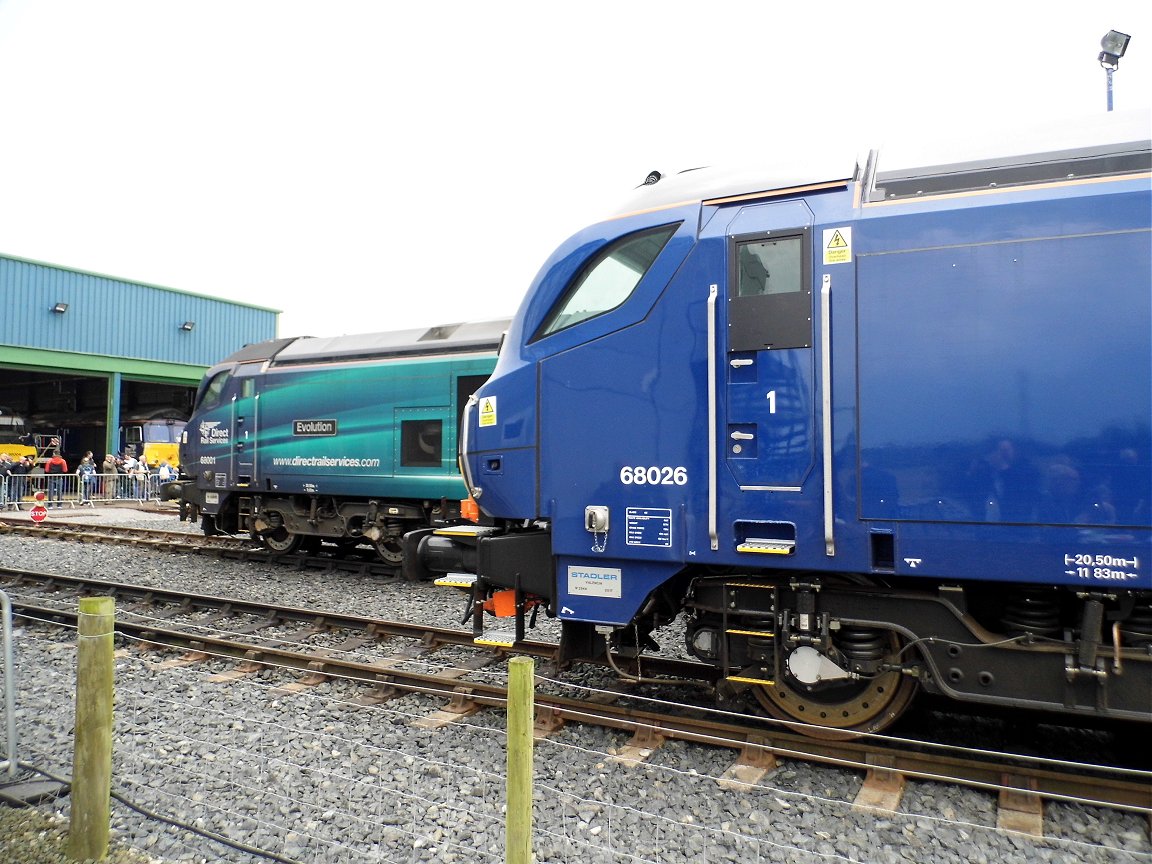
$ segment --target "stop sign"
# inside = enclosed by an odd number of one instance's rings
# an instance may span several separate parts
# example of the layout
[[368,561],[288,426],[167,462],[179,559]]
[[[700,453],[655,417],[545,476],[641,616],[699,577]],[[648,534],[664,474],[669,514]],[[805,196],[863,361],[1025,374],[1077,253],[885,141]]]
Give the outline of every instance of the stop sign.
[[31,520],[38,523],[43,521],[46,517],[47,511],[45,507],[37,503],[31,510],[30,513]]

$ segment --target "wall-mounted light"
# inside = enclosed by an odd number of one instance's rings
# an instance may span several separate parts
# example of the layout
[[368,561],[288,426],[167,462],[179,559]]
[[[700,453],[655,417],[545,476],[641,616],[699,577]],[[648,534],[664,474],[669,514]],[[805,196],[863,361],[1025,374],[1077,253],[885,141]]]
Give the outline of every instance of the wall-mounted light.
[[195,321],[185,321],[180,325],[179,329],[183,331],[189,332],[193,330],[195,325]]
[[50,311],[57,314],[62,314],[66,313],[69,307],[69,304],[61,302],[57,302],[53,307],[52,306]]

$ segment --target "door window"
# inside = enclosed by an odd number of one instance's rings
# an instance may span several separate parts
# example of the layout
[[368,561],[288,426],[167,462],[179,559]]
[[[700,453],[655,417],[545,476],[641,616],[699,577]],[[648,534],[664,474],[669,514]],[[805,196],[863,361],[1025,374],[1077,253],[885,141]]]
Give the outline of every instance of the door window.
[[790,234],[762,234],[734,238],[734,250],[729,285],[729,351],[752,351],[812,347],[812,308],[808,230]]

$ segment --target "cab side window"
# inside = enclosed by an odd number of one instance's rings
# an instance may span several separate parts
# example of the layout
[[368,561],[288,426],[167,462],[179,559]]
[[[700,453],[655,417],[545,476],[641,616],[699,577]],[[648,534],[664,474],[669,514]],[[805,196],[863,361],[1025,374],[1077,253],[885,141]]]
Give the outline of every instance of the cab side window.
[[223,371],[218,373],[210,379],[204,387],[197,405],[197,409],[210,409],[220,405],[221,395],[229,377],[229,371]]
[[626,301],[679,226],[672,224],[637,232],[619,239],[602,250],[585,265],[539,329],[534,339],[539,339],[615,309]]

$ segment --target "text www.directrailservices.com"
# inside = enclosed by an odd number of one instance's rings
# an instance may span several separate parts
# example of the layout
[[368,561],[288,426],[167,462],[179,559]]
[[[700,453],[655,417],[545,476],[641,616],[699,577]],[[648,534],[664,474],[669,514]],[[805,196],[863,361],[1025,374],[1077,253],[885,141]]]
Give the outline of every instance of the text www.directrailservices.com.
[[323,456],[311,457],[288,457],[272,458],[273,465],[279,467],[331,467],[372,468],[379,467],[381,463],[380,458],[330,457]]

